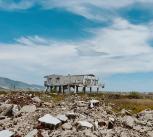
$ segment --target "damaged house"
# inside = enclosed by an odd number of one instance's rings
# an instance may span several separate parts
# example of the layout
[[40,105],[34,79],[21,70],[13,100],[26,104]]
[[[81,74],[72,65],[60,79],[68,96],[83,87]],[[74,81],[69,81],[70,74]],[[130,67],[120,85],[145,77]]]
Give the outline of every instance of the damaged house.
[[60,93],[64,93],[66,91],[71,92],[73,89],[73,92],[78,93],[80,88],[81,88],[84,93],[86,92],[87,88],[89,88],[90,92],[92,92],[92,88],[96,89],[98,93],[99,89],[100,88],[104,88],[104,85],[99,83],[95,76],[96,75],[91,74],[79,75],[70,75],[70,74],[65,76],[61,75],[57,75],[53,74],[54,75],[50,75],[43,77],[45,78],[44,85],[46,87],[46,91],[53,91],[53,90]]

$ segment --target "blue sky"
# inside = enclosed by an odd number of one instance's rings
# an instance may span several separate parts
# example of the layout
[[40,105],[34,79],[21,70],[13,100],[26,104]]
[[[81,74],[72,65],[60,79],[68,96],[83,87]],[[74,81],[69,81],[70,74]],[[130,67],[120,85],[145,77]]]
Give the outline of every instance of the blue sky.
[[114,0],[58,0],[0,0],[0,71],[0,76],[6,77],[31,83],[39,84],[43,84],[43,76],[47,74],[57,73],[64,74],[72,74],[95,73],[101,80],[105,82],[106,88],[105,90],[122,91],[153,91],[153,20],[153,0],[118,0],[118,3]]

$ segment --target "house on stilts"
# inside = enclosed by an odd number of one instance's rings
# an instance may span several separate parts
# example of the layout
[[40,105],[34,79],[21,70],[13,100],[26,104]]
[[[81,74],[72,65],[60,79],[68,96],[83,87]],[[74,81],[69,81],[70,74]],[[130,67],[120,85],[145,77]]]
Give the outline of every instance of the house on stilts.
[[95,75],[91,74],[79,75],[70,75],[70,74],[65,76],[61,75],[57,75],[53,74],[54,75],[48,75],[43,78],[45,78],[44,85],[46,87],[46,91],[54,91],[59,93],[70,92],[78,93],[80,88],[81,88],[84,93],[87,91],[87,87],[91,93],[94,87],[94,90],[96,87],[97,92],[98,92],[100,88],[104,88],[104,84],[100,84],[98,80]]

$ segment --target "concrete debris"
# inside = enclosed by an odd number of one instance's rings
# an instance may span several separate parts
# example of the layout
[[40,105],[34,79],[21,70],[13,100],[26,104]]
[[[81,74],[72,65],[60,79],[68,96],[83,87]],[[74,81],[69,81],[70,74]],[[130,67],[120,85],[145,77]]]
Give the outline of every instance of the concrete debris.
[[94,126],[92,124],[86,121],[79,121],[77,122],[77,126],[80,130],[80,128],[92,128]]
[[39,130],[35,129],[31,131],[24,137],[35,137],[37,135],[38,131]]
[[1,114],[3,116],[12,115],[12,111],[13,105],[11,104],[4,104],[0,107],[3,108]]
[[72,125],[70,123],[66,123],[62,125],[62,129],[67,130],[71,130],[72,129]]
[[0,137],[10,137],[14,135],[15,134],[11,131],[7,130],[4,130],[0,131]]
[[69,119],[65,116],[67,115],[57,115],[57,118],[63,122],[65,122]]
[[35,112],[36,110],[36,106],[34,105],[25,105],[27,106],[23,106],[21,109],[21,112],[28,113]]
[[41,99],[38,97],[33,97],[32,100],[37,103],[41,103]]
[[55,117],[51,116],[53,115],[47,114],[42,117],[38,119],[38,121],[46,124],[54,125],[55,126],[61,123],[61,121]]
[[126,127],[133,128],[134,124],[134,122],[135,122],[133,117],[129,116],[124,116],[123,119],[123,123]]
[[119,113],[115,113],[110,105],[106,105],[99,100],[93,99],[92,101],[90,97],[84,98],[78,95],[73,95],[65,97],[62,101],[55,102],[50,95],[45,94],[46,101],[42,99],[42,101],[36,94],[22,93],[11,93],[11,95],[5,96],[7,95],[0,96],[0,137],[12,137],[12,135],[15,137],[79,137],[140,137],[153,137],[153,110],[145,110],[135,115],[134,115],[128,110],[124,109]]
[[99,105],[99,101],[97,100],[90,100],[89,105],[90,108],[92,108]]
[[77,116],[77,114],[73,112],[67,112],[66,115],[69,119],[75,119]]
[[132,115],[130,111],[125,109],[122,109],[120,113],[122,114],[120,115],[130,115],[131,116]]

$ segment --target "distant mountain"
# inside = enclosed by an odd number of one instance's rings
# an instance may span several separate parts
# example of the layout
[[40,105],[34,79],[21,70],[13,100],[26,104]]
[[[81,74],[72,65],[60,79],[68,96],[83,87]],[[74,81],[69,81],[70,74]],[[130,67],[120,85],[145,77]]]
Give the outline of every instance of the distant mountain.
[[7,78],[1,77],[0,78],[0,88],[3,89],[30,89],[35,90],[36,89],[40,90],[44,88],[44,87],[39,85],[29,84],[24,82],[12,80]]

